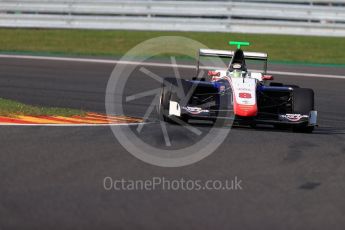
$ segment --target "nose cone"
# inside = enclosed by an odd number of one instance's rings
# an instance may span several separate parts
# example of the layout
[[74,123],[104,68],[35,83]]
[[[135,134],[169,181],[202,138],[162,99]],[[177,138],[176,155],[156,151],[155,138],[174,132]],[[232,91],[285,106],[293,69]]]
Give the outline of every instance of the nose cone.
[[256,93],[257,83],[256,79],[248,78],[242,79],[241,77],[240,79],[236,78],[231,78],[232,87],[233,93],[233,100],[234,112],[236,116],[250,117],[257,116],[258,110],[256,98]]
[[257,116],[257,114],[258,110],[257,105],[243,105],[236,103],[234,103],[234,111],[235,115],[239,116],[248,117],[252,117]]

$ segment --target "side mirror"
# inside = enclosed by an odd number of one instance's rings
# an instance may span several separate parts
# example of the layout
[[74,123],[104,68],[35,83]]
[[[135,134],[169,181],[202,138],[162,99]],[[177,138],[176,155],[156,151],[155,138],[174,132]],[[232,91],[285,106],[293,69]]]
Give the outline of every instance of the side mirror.
[[214,71],[208,71],[208,76],[212,77],[215,76],[220,76],[220,72]]
[[271,75],[264,75],[262,76],[262,80],[265,80],[263,81],[268,80],[274,80],[274,77]]

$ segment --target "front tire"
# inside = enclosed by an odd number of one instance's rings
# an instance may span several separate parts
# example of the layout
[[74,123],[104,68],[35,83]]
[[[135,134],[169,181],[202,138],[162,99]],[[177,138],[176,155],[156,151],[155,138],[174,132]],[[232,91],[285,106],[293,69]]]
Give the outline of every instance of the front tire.
[[[306,115],[310,113],[310,111],[314,110],[314,92],[312,89],[302,88],[295,88],[293,92],[293,113],[296,114],[301,114]],[[307,124],[301,124],[303,125],[299,125],[293,126],[293,130],[294,132],[305,133],[309,133],[313,132],[314,128],[314,126],[310,126]]]
[[[168,114],[169,114],[170,102],[171,100],[175,101],[180,102],[180,98],[178,96],[176,92],[173,92],[173,86],[177,87],[177,82],[175,78],[166,78],[162,84],[160,98],[159,102],[158,111],[159,120],[160,120],[173,124],[179,123],[175,121],[177,119],[184,122],[188,122],[188,118],[184,117],[180,117],[174,116],[173,115],[174,119],[171,119]],[[181,80],[184,88],[190,86],[183,80]],[[168,84],[164,83],[167,82]]]
[[159,120],[165,121],[166,122],[170,122],[170,120],[167,115],[169,112],[169,104],[171,96],[171,86],[168,86],[164,84],[164,82],[163,81],[161,88],[160,100],[159,101],[158,112]]

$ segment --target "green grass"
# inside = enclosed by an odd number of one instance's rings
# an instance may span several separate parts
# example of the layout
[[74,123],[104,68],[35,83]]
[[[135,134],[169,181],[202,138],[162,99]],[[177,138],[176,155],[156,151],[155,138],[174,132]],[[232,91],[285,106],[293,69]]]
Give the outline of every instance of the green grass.
[[229,49],[228,42],[230,40],[250,41],[252,45],[245,49],[249,51],[262,51],[268,53],[271,61],[296,62],[322,64],[345,64],[345,38],[327,37],[295,36],[285,35],[262,35],[252,34],[218,33],[186,32],[155,32],[133,31],[72,30],[27,29],[0,29],[0,52],[31,52],[49,54],[78,55],[105,56],[120,56],[136,45],[145,40],[159,36],[182,36],[194,39],[206,45],[210,48],[219,49]]
[[31,106],[11,100],[5,99],[0,98],[0,116],[7,116],[12,117],[18,115],[40,116],[47,116],[51,115],[58,116],[64,116],[69,117],[74,115],[78,115],[83,116],[86,114],[84,111],[72,109],[62,108],[56,108]]

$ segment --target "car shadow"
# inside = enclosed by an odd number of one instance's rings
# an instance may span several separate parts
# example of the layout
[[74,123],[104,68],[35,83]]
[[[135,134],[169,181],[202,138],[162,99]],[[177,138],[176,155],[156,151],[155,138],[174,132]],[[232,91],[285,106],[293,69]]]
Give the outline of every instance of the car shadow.
[[[230,128],[237,130],[245,130],[255,132],[269,132],[290,133],[296,133],[298,132],[294,132],[291,128],[285,128],[278,129],[272,126],[266,125],[268,126],[258,126],[254,127],[246,126],[234,125]],[[345,127],[321,127],[319,126],[314,128],[316,129],[311,133],[300,133],[298,134],[318,135],[335,135],[335,134],[339,135],[345,134]],[[211,126],[213,125],[207,124],[193,124],[193,126],[200,127],[204,127]],[[229,128],[226,126],[222,126],[224,127],[217,127],[220,128]]]
[[[305,133],[303,134],[314,135],[332,135],[336,134],[340,135],[345,134],[345,127],[322,127],[318,126],[320,127],[315,127],[315,130],[311,133]],[[259,126],[254,128],[250,127],[242,126],[235,126],[232,128],[240,129],[257,132],[263,132],[261,131],[268,132],[277,132],[296,133],[291,129],[278,129],[273,127],[267,126],[263,127]],[[304,133],[300,133],[298,134],[302,134]]]
[[[192,123],[188,122],[188,125],[191,125],[195,127],[206,128],[210,128],[214,127],[219,128],[227,128],[231,127],[231,129],[241,130],[245,130],[255,132],[269,132],[290,133],[296,133],[298,132],[294,132],[291,128],[276,128],[272,126],[268,125],[258,125],[255,127],[246,126],[242,125],[234,125],[236,124],[231,125],[215,126],[212,122],[210,123]],[[316,129],[311,133],[300,133],[298,134],[319,135],[341,135],[345,134],[345,127],[341,127],[319,126],[314,128]],[[181,125],[179,124],[171,124],[174,125]]]

